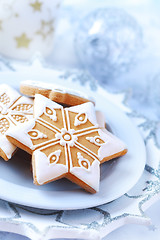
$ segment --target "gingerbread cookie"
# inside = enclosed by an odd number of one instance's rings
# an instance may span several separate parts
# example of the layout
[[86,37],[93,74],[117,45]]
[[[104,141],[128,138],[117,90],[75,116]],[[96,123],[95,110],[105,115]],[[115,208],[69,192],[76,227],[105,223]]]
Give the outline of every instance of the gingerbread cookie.
[[7,85],[5,84],[1,84],[0,87],[0,156],[6,161],[11,158],[16,149],[16,146],[9,142],[6,136],[7,131],[15,127],[16,126],[21,124],[27,121],[32,118],[33,118],[33,100],[29,98],[25,97],[23,97],[16,91]]
[[74,107],[64,108],[60,105],[41,95],[37,94],[35,97],[34,108],[34,119],[8,132],[7,135],[8,139],[14,144],[32,154],[32,161],[34,181],[35,184],[41,185],[64,177],[79,185],[83,188],[92,193],[99,191],[100,171],[100,164],[113,158],[124,155],[127,151],[125,144],[120,140],[107,131],[105,133],[98,127],[94,105],[90,102],[75,106]]
[[104,114],[100,111],[96,111],[96,117],[99,128],[104,129],[106,128],[106,123]]
[[21,82],[20,88],[20,92],[28,96],[34,97],[36,93],[37,94],[40,94],[58,103],[63,104],[69,106],[73,106],[81,104],[90,101],[94,103],[93,99],[89,97],[78,91],[73,90],[60,86],[54,84],[50,84],[36,81],[28,80]]

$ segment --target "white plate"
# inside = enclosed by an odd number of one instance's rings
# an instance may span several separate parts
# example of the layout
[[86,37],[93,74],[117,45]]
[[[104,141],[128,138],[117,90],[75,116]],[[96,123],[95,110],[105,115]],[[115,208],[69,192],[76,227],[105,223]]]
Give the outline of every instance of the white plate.
[[[35,186],[32,182],[32,174],[30,170],[30,162],[25,160],[29,156],[21,151],[18,151],[13,159],[7,162],[0,160],[0,198],[8,201],[27,206],[46,209],[52,209],[63,210],[87,208],[100,205],[112,201],[121,196],[134,186],[140,177],[144,169],[146,159],[146,155],[144,143],[136,127],[131,122],[129,118],[116,106],[108,100],[107,93],[102,88],[98,87],[98,90],[93,92],[88,86],[81,86],[77,81],[73,83],[70,79],[66,80],[62,79],[57,83],[76,89],[84,91],[95,98],[96,102],[96,109],[104,112],[106,119],[106,121],[110,126],[114,134],[124,141],[128,147],[128,153],[124,156],[117,160],[115,160],[105,163],[101,167],[101,174],[100,191],[94,195],[86,192],[76,185],[66,180],[59,180],[43,186]],[[51,82],[58,77],[53,71],[46,71],[38,74],[28,73],[17,73],[19,72],[11,73],[0,73],[0,83],[7,83],[18,88],[20,81],[27,79],[39,80],[42,81]]]

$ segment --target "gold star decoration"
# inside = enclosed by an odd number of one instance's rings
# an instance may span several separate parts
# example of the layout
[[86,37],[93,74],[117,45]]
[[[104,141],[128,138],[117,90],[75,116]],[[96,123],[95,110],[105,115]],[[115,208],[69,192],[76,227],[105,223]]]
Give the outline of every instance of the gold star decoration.
[[32,40],[27,37],[25,33],[24,32],[21,36],[17,37],[15,37],[15,39],[17,43],[17,48],[28,48],[30,43]]
[[19,16],[19,14],[17,13],[15,13],[15,17],[18,18]]
[[36,0],[35,2],[30,4],[30,5],[33,9],[35,11],[41,11],[42,3]]
[[41,27],[40,28],[36,33],[42,36],[43,39],[45,40],[47,37],[48,36],[53,33],[54,30],[53,25],[53,21],[54,23],[53,19],[49,21],[46,21],[42,20],[41,23]]

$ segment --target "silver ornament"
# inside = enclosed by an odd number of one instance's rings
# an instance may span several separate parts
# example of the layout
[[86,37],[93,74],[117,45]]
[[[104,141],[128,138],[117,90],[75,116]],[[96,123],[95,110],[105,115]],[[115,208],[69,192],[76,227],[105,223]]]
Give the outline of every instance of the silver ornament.
[[115,8],[106,8],[104,9],[99,9],[92,12],[88,15],[81,21],[76,33],[75,42],[76,51],[79,58],[83,66],[88,70],[102,83],[106,83],[118,76],[121,73],[128,70],[132,66],[134,65],[135,58],[139,48],[141,48],[142,44],[142,33],[141,28],[133,17],[121,9]]

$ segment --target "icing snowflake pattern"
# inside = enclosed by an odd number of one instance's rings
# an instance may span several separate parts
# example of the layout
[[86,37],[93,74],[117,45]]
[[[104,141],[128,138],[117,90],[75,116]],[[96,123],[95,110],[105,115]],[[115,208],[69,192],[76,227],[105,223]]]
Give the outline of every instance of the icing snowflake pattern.
[[[28,115],[33,115],[32,111],[33,109],[33,105],[27,103],[23,100],[27,100],[25,98],[21,96],[9,87],[6,85],[1,85],[2,92],[0,95],[0,134],[4,135],[11,125],[15,126],[20,123],[23,123],[29,120],[27,116]],[[3,93],[3,89],[4,87],[4,91]]]
[[[99,166],[102,161],[111,159],[115,153],[119,153],[125,150],[125,146],[121,141],[110,134],[109,135],[103,132],[98,126],[93,103],[89,102],[73,107],[65,108],[41,95],[37,94],[35,98],[34,106],[35,112],[33,121],[26,123],[20,131],[12,132],[8,135],[21,142],[30,149],[33,154],[33,165],[34,179],[35,183],[40,185],[60,178],[65,177],[76,183],[91,192],[97,192],[99,188],[100,171]],[[109,151],[107,150],[107,146],[109,147]]]

